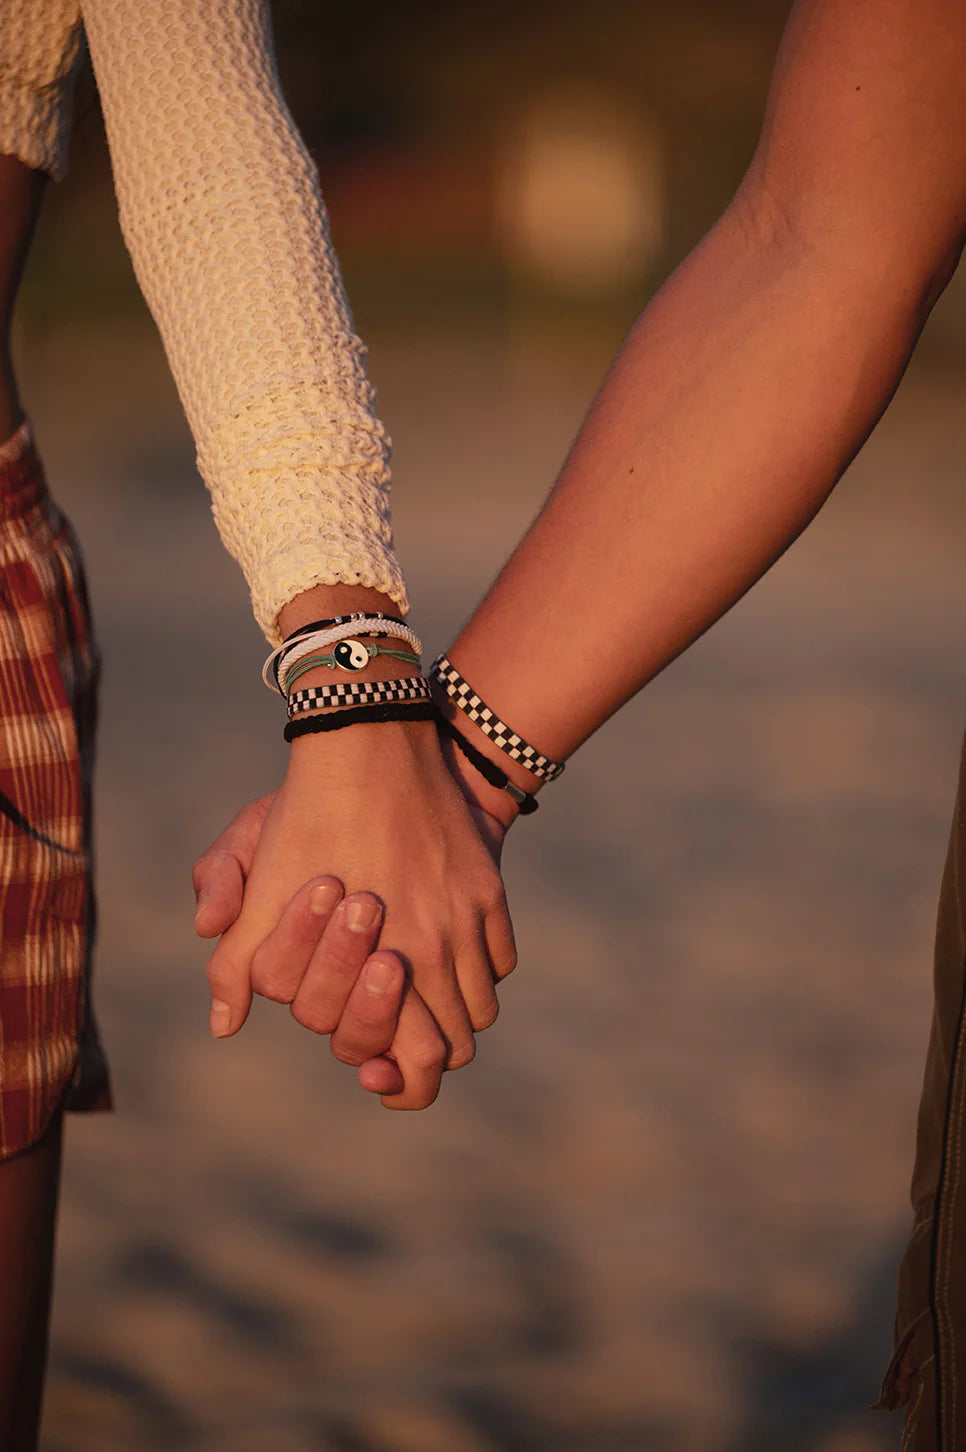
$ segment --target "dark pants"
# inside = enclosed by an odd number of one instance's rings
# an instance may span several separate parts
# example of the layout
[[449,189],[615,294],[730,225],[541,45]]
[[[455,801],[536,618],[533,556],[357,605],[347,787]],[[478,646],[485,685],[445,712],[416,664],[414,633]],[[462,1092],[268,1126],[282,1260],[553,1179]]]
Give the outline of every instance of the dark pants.
[[935,957],[935,1004],[920,1108],[912,1195],[915,1218],[911,1238],[900,1268],[895,1352],[884,1382],[881,1406],[908,1406],[902,1452],[962,1452],[966,1447],[966,1115],[966,753],[965,742],[959,789],[940,900]]

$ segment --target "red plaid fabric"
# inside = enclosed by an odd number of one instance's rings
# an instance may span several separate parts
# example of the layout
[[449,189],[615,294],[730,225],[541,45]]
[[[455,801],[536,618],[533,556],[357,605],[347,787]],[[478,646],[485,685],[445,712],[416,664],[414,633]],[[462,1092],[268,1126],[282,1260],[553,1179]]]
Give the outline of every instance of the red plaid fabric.
[[70,526],[49,495],[27,423],[0,450],[0,1160],[36,1143],[57,1110],[110,1108],[108,1076],[89,1002],[90,963],[95,915],[91,882],[90,805],[98,667],[80,554]]

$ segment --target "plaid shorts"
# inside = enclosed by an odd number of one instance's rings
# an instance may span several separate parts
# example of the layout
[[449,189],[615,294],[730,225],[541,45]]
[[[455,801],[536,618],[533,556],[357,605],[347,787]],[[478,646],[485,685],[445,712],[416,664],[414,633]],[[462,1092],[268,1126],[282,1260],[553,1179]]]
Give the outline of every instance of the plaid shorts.
[[49,496],[28,423],[0,448],[0,1161],[39,1141],[57,1110],[110,1108],[108,1076],[90,1006],[89,991],[94,912],[91,876],[91,788],[99,659],[93,637],[81,557],[71,527]]

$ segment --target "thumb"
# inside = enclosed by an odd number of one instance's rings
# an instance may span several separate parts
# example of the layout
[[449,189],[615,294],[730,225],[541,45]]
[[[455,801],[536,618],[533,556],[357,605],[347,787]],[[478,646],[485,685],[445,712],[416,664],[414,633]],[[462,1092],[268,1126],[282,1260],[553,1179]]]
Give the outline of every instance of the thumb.
[[251,865],[264,821],[275,794],[270,793],[249,803],[239,811],[228,826],[195,863],[192,870],[192,882],[196,897],[195,932],[202,938],[215,937],[226,931],[236,919],[241,911],[245,880]]

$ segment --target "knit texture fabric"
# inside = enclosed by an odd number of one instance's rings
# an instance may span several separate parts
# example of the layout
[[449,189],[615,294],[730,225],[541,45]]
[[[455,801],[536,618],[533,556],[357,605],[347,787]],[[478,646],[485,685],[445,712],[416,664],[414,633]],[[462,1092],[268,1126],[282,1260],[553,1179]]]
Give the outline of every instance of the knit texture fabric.
[[30,166],[47,172],[57,180],[65,174],[74,83],[83,52],[81,18],[76,0],[0,0],[0,153],[17,156]]
[[[331,243],[316,170],[282,98],[273,51],[268,7],[264,0],[84,0],[81,8],[107,129],[121,224],[140,285],[157,323],[194,439],[221,538],[248,578],[256,617],[272,644],[278,643],[277,613],[298,594],[318,584],[358,584],[379,590],[408,609],[403,577],[393,551],[389,507],[389,437],[376,415],[363,346],[356,336]],[[8,12],[32,74],[60,74],[68,10],[63,0],[0,0],[4,48],[9,42]],[[52,123],[31,156],[18,138],[13,88],[0,90],[0,145],[36,165],[39,152],[62,158],[63,137]],[[66,102],[55,103],[47,98],[63,125]],[[46,72],[40,36],[49,42]]]

